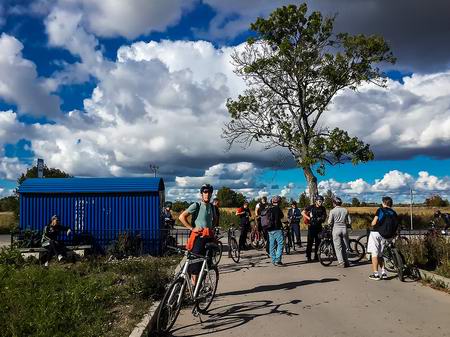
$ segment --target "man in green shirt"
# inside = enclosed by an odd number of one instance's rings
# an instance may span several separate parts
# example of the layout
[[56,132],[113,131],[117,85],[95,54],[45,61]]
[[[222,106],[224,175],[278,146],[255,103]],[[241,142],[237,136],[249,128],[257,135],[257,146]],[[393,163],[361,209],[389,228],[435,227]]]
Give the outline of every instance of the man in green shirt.
[[[192,203],[187,209],[180,214],[179,219],[182,224],[192,232],[189,241],[193,240],[191,251],[196,254],[205,255],[206,251],[205,247],[206,243],[211,242],[213,238],[213,231],[214,213],[213,206],[210,202],[213,191],[213,187],[209,184],[205,184],[200,187],[201,202]],[[193,283],[195,284],[201,268],[201,262],[189,265],[189,272],[192,276]],[[188,220],[188,216],[192,216],[190,222]]]

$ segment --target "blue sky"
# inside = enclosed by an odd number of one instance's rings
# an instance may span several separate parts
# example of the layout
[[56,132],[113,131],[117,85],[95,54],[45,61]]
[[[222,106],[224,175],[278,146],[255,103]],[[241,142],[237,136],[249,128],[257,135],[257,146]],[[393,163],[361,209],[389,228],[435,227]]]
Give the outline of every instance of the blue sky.
[[[115,0],[38,0],[34,1],[2,1],[0,8],[0,196],[10,195],[18,176],[39,158],[44,158],[47,164],[78,176],[148,176],[150,164],[158,165],[160,174],[166,179],[169,199],[195,199],[198,184],[205,182],[237,189],[251,198],[266,194],[280,194],[296,199],[307,185],[301,171],[293,167],[283,151],[264,151],[256,144],[248,150],[234,146],[228,153],[220,135],[222,126],[229,120],[225,106],[226,98],[235,97],[245,89],[244,83],[234,75],[230,61],[233,50],[241,48],[251,34],[247,27],[259,16],[267,16],[273,9],[289,1],[260,1],[176,0],[164,2],[143,0],[123,2]],[[325,176],[319,178],[321,191],[329,189],[345,198],[356,196],[365,200],[378,200],[381,194],[390,193],[401,199],[408,198],[409,188],[414,188],[418,200],[437,193],[450,198],[450,73],[448,3],[438,0],[432,6],[424,7],[421,1],[399,1],[394,4],[376,1],[370,11],[359,1],[323,1],[309,2],[310,8],[321,10],[325,15],[338,13],[335,29],[352,33],[383,34],[398,59],[397,65],[383,68],[390,80],[386,89],[365,85],[357,92],[342,92],[334,101],[324,118],[325,125],[342,127],[370,144],[375,153],[375,161],[357,166],[349,164],[328,168]],[[416,22],[424,22],[419,31]]]

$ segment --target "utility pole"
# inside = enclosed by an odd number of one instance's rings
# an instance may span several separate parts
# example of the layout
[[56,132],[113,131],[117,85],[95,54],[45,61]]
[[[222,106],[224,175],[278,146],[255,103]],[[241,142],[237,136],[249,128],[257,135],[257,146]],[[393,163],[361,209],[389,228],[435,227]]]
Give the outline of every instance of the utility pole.
[[159,166],[154,165],[150,164],[149,166],[151,171],[154,173],[154,177],[156,178],[156,174],[158,169],[159,169]]
[[410,229],[412,232],[413,228],[413,190],[411,186],[410,188]]

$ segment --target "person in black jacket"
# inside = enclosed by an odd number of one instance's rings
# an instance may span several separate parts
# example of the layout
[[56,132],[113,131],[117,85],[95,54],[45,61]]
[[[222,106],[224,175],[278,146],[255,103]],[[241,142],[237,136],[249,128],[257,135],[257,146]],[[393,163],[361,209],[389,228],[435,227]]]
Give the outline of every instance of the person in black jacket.
[[311,257],[313,241],[315,243],[314,252],[314,260],[318,262],[318,248],[321,241],[319,235],[322,230],[322,223],[326,220],[326,216],[327,216],[325,207],[323,206],[324,198],[320,195],[316,195],[314,205],[310,205],[303,210],[302,214],[308,224],[308,228],[307,245],[306,252],[307,262],[312,262]]
[[271,225],[268,229],[269,242],[270,248],[270,254],[272,262],[275,266],[283,266],[282,260],[283,246],[284,242],[282,228],[282,223],[281,221],[284,216],[283,212],[279,206],[282,197],[276,196],[272,198],[272,205],[269,210],[270,221]]
[[41,241],[41,246],[47,250],[47,257],[46,261],[44,265],[48,267],[48,263],[53,256],[57,256],[59,262],[66,256],[66,250],[64,245],[58,241],[59,234],[65,231],[68,236],[71,232],[71,229],[68,227],[60,225],[59,219],[57,215],[53,215],[49,224],[44,228],[43,235]]
[[250,229],[250,226],[251,212],[248,206],[249,206],[248,202],[244,200],[243,206],[237,209],[236,214],[240,219],[240,230],[241,232],[239,240],[239,246],[241,250],[245,250],[248,248],[246,244],[248,233]]

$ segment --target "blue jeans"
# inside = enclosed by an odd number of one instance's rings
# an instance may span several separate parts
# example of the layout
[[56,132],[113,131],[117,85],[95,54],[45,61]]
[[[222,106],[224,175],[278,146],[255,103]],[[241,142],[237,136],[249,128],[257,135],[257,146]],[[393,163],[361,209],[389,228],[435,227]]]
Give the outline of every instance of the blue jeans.
[[[273,230],[268,232],[269,236],[270,254],[273,263],[280,262],[281,262],[282,253],[283,249],[283,243],[284,243],[282,230]],[[275,248],[275,242],[276,244],[276,251]]]

